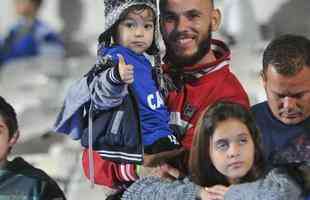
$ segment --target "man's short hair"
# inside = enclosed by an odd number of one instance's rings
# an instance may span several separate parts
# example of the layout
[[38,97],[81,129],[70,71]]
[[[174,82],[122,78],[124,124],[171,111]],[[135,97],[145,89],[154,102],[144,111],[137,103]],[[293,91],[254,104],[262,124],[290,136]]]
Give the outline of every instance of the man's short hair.
[[18,128],[17,116],[15,111],[13,107],[2,97],[0,95],[0,115],[3,120],[5,124],[8,128],[9,132],[9,137],[11,138],[17,132]]
[[279,37],[273,40],[266,48],[263,54],[263,68],[262,75],[265,76],[269,65],[272,65],[277,72],[278,73],[285,76],[292,76],[299,72],[305,66],[310,68],[310,40],[303,36],[288,34]]
[[[161,11],[164,10],[164,9],[166,6],[168,0],[160,0],[159,3],[159,8]],[[214,0],[207,0],[205,1],[210,1],[212,5],[213,8],[214,4]]]

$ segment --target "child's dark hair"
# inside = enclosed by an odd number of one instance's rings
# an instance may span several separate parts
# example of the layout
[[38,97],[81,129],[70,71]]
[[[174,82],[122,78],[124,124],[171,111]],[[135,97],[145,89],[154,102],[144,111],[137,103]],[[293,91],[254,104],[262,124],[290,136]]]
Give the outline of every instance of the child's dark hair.
[[9,132],[9,138],[12,138],[14,134],[15,134],[18,129],[18,126],[17,117],[16,113],[14,109],[4,98],[0,96],[0,116],[8,128]]
[[[156,15],[150,7],[146,5],[134,5],[125,10],[120,16],[117,22],[109,29],[100,35],[98,39],[99,44],[102,44],[103,47],[108,47],[112,45],[112,39],[114,42],[116,38],[115,37],[117,34],[117,28],[120,22],[124,20],[128,14],[129,13],[133,11],[133,12],[138,13],[142,12],[147,9],[152,10],[152,11],[154,18],[153,22],[156,27]],[[146,51],[146,53],[150,55],[154,55],[158,53],[160,51],[159,50],[156,44],[155,34],[154,32],[153,41],[151,45]]]
[[264,172],[264,161],[260,141],[260,135],[250,111],[239,104],[230,102],[220,101],[207,108],[200,119],[197,128],[196,128],[189,161],[190,176],[193,182],[199,185],[206,187],[217,185],[230,185],[227,178],[215,168],[210,157],[209,151],[211,139],[219,123],[229,119],[236,119],[243,123],[248,129],[254,144],[255,152],[253,165],[247,174],[240,179],[240,183],[245,182],[253,181],[259,178]]

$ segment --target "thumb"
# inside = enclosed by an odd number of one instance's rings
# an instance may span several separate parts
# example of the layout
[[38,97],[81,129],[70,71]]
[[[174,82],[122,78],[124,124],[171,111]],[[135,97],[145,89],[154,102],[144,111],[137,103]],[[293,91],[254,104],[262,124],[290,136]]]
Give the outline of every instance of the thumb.
[[119,59],[119,64],[126,65],[125,59],[124,58],[121,54],[117,54],[117,55]]

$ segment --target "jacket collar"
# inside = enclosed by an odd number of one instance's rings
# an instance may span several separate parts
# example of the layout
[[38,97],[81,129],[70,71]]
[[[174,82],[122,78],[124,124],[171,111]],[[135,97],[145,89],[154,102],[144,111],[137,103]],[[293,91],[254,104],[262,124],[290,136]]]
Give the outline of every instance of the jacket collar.
[[[212,39],[211,49],[215,55],[216,59],[214,62],[197,65],[189,66],[185,67],[180,70],[176,66],[172,66],[172,65],[168,63],[163,65],[163,69],[166,74],[169,76],[165,76],[165,81],[169,88],[181,89],[185,83],[192,82],[197,80],[203,76],[205,75],[221,69],[230,65],[230,58],[231,54],[229,48],[221,41]],[[172,89],[167,89],[170,90]]]
[[[207,70],[207,68],[215,68],[224,63],[229,64],[230,64],[231,53],[229,47],[223,42],[219,40],[212,39],[211,50],[215,54],[216,60],[210,63],[206,63],[197,65],[194,65],[183,67],[182,73],[190,73],[203,70],[206,71],[212,71],[211,69]],[[163,67],[164,71],[170,73],[170,71],[174,71],[173,68],[175,67],[170,63],[166,56],[163,60],[165,63]],[[180,70],[175,70],[175,71],[179,71]]]

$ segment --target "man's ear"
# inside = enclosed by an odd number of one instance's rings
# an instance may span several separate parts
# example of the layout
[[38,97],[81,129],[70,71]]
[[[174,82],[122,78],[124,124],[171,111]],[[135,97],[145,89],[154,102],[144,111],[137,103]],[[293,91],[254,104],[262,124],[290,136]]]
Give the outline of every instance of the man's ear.
[[260,72],[261,82],[262,84],[265,89],[266,89],[267,85],[267,79],[266,81],[267,78],[264,72],[262,71]]
[[9,143],[10,147],[13,147],[16,143],[17,142],[20,135],[19,130],[17,130],[13,136],[9,139]]
[[218,31],[221,23],[221,13],[219,9],[214,9],[210,12],[212,12],[211,15],[211,29],[213,32]]

